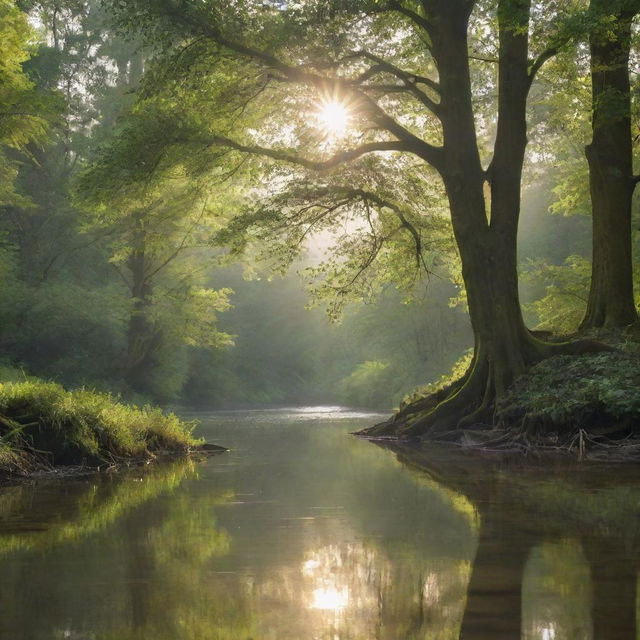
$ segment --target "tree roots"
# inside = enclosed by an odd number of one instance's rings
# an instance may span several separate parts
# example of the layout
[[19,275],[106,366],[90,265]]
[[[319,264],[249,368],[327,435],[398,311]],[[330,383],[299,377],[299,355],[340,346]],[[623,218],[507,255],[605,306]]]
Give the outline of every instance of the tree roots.
[[[597,451],[602,455],[626,455],[637,451],[640,458],[640,440],[635,441],[621,453],[621,440],[610,440],[608,435],[588,433],[583,429],[541,429],[525,415],[517,424],[504,424],[498,412],[499,400],[494,382],[495,368],[481,348],[477,350],[470,367],[463,377],[449,386],[404,407],[387,421],[356,433],[360,436],[372,439],[424,440],[451,443],[488,450],[504,450],[526,452],[536,449],[563,451],[583,456],[587,449]],[[557,355],[577,356],[616,350],[603,343],[586,339],[561,343],[542,342],[530,335],[526,345],[526,365],[522,374],[539,361]],[[619,433],[628,438],[631,432],[620,428]]]

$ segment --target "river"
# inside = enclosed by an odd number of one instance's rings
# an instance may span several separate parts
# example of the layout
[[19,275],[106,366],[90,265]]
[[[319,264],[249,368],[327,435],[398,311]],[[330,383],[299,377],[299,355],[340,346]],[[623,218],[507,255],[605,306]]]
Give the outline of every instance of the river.
[[640,470],[628,467],[500,459],[434,449],[386,448],[349,436],[349,432],[375,422],[380,416],[330,407],[197,414],[199,434],[232,450],[202,461],[180,461],[115,473],[5,488],[0,495],[0,638],[15,640],[516,640],[635,640],[640,529]]

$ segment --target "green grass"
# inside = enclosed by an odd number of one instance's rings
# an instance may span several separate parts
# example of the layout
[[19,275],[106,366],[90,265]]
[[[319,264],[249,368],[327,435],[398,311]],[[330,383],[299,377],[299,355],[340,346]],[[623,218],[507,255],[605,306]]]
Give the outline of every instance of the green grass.
[[185,453],[200,443],[191,435],[195,424],[183,422],[175,415],[150,406],[138,407],[124,404],[112,395],[86,390],[67,391],[59,384],[32,379],[20,381],[0,383],[0,474],[23,472],[47,465],[80,465],[98,466],[106,463],[150,459],[161,453]]

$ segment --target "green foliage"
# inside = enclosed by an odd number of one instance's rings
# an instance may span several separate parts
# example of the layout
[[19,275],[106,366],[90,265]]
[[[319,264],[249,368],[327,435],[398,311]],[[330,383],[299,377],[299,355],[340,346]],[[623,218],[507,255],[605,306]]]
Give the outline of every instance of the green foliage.
[[398,374],[388,362],[368,361],[359,364],[350,375],[341,382],[343,402],[351,406],[383,409],[389,409],[388,402],[389,395],[398,393]]
[[27,204],[27,200],[15,193],[14,184],[18,169],[14,152],[25,151],[30,143],[42,141],[45,137],[51,120],[61,105],[53,96],[39,92],[33,82],[24,71],[23,66],[30,58],[32,51],[33,34],[28,22],[27,15],[18,8],[14,0],[0,0],[0,207],[12,204]]
[[499,404],[497,412],[498,417],[507,424],[516,424],[526,417],[527,421],[549,430],[560,430],[564,428],[603,429],[624,421],[634,424],[640,419],[640,360],[636,353],[612,352],[575,356],[556,356],[543,361],[532,368],[527,374],[520,378]]
[[57,384],[33,379],[21,382],[0,384],[0,412],[4,443],[29,452],[32,448],[50,453],[55,464],[79,464],[86,461],[95,464],[107,461],[151,458],[154,451],[186,451],[197,443],[191,435],[194,425],[182,422],[173,414],[165,414],[159,409],[147,406],[140,408],[123,404],[111,395],[82,389],[70,392]]
[[449,386],[464,376],[471,365],[473,357],[473,350],[469,348],[454,364],[450,372],[441,376],[436,381],[420,387],[404,397],[401,404],[401,408],[437,392]]
[[591,271],[591,264],[589,260],[577,255],[567,257],[563,265],[553,265],[540,261],[530,261],[526,267],[525,278],[545,287],[545,295],[526,306],[526,310],[534,313],[537,320],[536,329],[552,331],[561,334],[569,334],[575,332],[584,316],[588,296]]

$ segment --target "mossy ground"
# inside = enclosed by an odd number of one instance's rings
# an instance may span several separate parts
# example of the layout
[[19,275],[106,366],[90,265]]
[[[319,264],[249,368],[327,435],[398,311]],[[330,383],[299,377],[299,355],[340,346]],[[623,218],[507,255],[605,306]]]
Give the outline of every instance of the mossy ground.
[[[588,337],[613,347],[611,351],[570,356],[561,355],[542,360],[517,380],[502,398],[495,405],[491,424],[478,424],[457,430],[453,424],[447,439],[466,446],[488,449],[509,449],[527,452],[542,449],[574,452],[582,456],[603,457],[640,458],[640,338],[635,331],[601,333]],[[408,398],[407,404],[437,391],[458,376],[450,376]]]
[[58,384],[34,379],[27,379],[22,381],[0,383],[0,477],[23,475],[60,465],[78,465],[96,467],[149,460],[161,455],[187,453],[202,444],[191,435],[195,424],[182,421],[175,415],[150,406],[138,407],[124,404],[112,395],[82,389],[69,392]]
[[640,427],[640,359],[638,355],[620,351],[606,353],[587,354],[579,356],[556,356],[540,362],[518,380],[497,405],[496,414],[498,424],[515,425],[524,421],[528,430],[541,434],[571,432],[581,429],[593,434],[614,434],[621,432],[626,435]]

